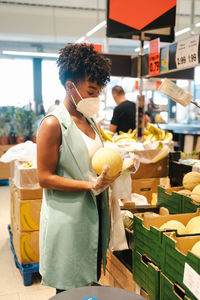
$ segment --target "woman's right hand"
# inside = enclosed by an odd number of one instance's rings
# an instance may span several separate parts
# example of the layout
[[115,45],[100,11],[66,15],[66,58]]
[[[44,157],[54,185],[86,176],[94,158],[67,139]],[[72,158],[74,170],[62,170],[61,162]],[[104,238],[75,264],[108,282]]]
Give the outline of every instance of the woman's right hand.
[[102,173],[98,176],[95,182],[93,183],[92,188],[93,193],[96,195],[100,194],[102,192],[111,184],[120,176],[121,172],[114,176],[108,176],[109,168],[108,166],[105,166],[103,169]]

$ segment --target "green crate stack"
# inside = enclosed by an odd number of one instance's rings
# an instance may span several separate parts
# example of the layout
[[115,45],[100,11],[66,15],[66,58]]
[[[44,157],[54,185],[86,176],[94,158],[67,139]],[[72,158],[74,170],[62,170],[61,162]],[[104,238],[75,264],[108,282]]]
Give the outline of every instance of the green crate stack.
[[160,299],[160,270],[148,259],[142,255],[137,251],[133,251],[133,278],[136,283],[143,289],[146,291],[150,300],[156,300]]
[[198,207],[199,209],[200,207],[200,205],[197,205],[193,203],[191,198],[186,196],[182,195],[182,212],[185,213],[196,212]]
[[161,273],[160,276],[160,300],[178,300],[176,299],[190,300],[190,298],[189,298],[185,295],[185,291],[180,287],[172,283],[165,275]]
[[[162,250],[164,253],[164,260],[162,261],[162,265],[161,267],[162,273],[174,283],[176,282],[181,286],[182,286],[185,291],[187,296],[193,300],[197,300],[197,299],[191,292],[183,283],[183,279],[185,264],[186,263],[192,268],[200,275],[200,259],[189,251],[186,255],[182,253],[176,248],[176,244],[175,240],[169,237],[168,234],[163,234],[163,239],[162,244],[163,248]],[[187,241],[188,237],[193,239],[195,242],[200,241],[200,235],[189,236],[175,237],[176,240],[183,243],[187,243]]]
[[149,230],[143,226],[143,220],[135,215],[134,214],[134,218],[133,231],[134,232],[133,239],[133,251],[137,251],[143,255],[145,253],[150,257],[153,263],[159,267],[161,266],[162,254],[161,248],[162,246],[162,232],[152,227],[151,226]]
[[167,208],[169,210],[170,214],[175,214],[182,213],[182,195],[175,192],[171,192],[173,193],[171,194],[166,193],[166,191],[164,187],[158,186],[158,206],[162,207],[162,206]]

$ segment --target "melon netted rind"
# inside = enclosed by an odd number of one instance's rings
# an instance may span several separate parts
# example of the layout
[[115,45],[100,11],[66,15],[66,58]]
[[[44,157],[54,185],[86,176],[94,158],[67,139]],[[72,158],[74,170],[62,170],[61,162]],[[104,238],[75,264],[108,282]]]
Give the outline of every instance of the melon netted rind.
[[176,220],[171,220],[163,224],[160,228],[162,230],[177,230],[177,233],[180,235],[185,234],[185,226],[180,222]]
[[200,173],[193,171],[191,172],[190,172],[184,175],[183,180],[183,184],[184,188],[192,191],[196,185],[200,184]]
[[200,241],[198,241],[198,242],[194,244],[191,250],[191,252],[200,258]]
[[191,196],[192,200],[196,201],[195,202],[200,204],[200,184],[199,184],[196,186],[195,187],[192,191]]
[[113,148],[105,147],[106,148],[101,148],[98,150],[97,150],[92,159],[92,166],[96,173],[99,175],[101,174],[104,167],[104,166],[108,165],[109,167],[108,177],[109,176],[114,176],[118,174],[118,173],[122,171],[123,161],[123,160],[120,154],[117,150]]
[[186,227],[186,234],[193,234],[200,233],[200,216],[197,216],[191,219],[190,220],[187,224]]

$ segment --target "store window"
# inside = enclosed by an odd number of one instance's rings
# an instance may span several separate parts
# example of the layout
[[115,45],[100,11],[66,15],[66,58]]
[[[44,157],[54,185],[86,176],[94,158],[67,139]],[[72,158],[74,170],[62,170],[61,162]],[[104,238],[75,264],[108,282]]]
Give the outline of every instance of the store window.
[[30,103],[33,104],[33,67],[31,59],[17,59],[14,58],[10,59],[0,59],[0,106],[16,106],[21,107],[26,106],[28,107]]
[[62,101],[64,100],[65,94],[65,90],[63,86],[61,84],[59,80],[58,70],[57,66],[56,61],[52,60],[43,60],[42,63],[42,90],[43,104],[46,112],[48,108],[48,107],[54,104],[55,100],[58,99]]

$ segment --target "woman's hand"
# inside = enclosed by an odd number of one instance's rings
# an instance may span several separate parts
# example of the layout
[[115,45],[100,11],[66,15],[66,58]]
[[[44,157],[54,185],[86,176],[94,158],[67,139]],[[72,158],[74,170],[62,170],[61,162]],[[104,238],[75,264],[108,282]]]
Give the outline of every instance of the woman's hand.
[[120,176],[121,172],[114,176],[108,176],[109,168],[108,166],[105,166],[103,169],[102,173],[98,176],[96,180],[92,186],[92,189],[91,189],[95,195],[97,195],[104,191],[107,187],[111,184]]

